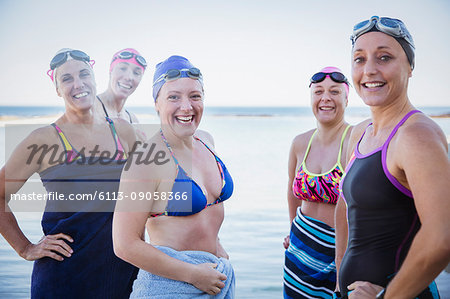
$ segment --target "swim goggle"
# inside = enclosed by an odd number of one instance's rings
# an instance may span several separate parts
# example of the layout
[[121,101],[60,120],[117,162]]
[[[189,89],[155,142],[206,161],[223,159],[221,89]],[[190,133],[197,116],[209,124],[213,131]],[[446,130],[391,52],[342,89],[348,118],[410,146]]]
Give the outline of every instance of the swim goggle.
[[63,52],[58,54],[51,60],[50,65],[50,69],[53,70],[66,62],[69,54],[73,59],[87,62],[88,64],[90,61],[90,57],[85,53],[79,50],[70,50],[72,51]]
[[202,79],[202,75],[199,69],[194,67],[193,68],[185,69],[177,70],[179,69],[172,69],[168,70],[165,74],[163,74],[154,81],[153,86],[162,81],[168,82],[169,81],[175,80],[181,77],[182,77],[183,72],[185,73],[187,77],[194,79],[200,80]]
[[339,83],[344,83],[348,85],[349,86],[350,84],[345,75],[339,72],[334,72],[328,73],[322,72],[318,72],[311,77],[309,87],[311,87],[311,84],[316,83],[322,82],[328,75],[334,82]]
[[362,21],[354,26],[351,38],[353,46],[358,37],[365,33],[369,31],[375,26],[379,31],[389,35],[396,38],[402,38],[406,41],[415,49],[414,43],[412,37],[401,20],[385,17],[373,16],[368,20]]
[[90,60],[90,57],[85,53],[79,50],[71,50],[69,51],[63,52],[58,54],[54,56],[50,63],[50,68],[47,72],[47,74],[53,82],[54,80],[54,73],[55,69],[63,64],[67,61],[69,54],[73,59],[77,60],[87,62],[92,68],[95,63],[95,60]]
[[121,59],[126,60],[133,59],[131,58],[135,57],[135,59],[144,69],[147,67],[147,63],[144,57],[128,51],[123,51],[118,54],[112,59],[111,63],[117,59]]

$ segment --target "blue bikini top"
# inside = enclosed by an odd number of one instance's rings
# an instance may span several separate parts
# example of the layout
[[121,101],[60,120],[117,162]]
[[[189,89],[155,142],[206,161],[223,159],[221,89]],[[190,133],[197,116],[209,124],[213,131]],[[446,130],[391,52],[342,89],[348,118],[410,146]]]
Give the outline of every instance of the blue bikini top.
[[172,149],[161,131],[159,131],[163,140],[170,152],[177,167],[177,175],[172,190],[171,198],[168,198],[168,203],[165,212],[157,214],[151,214],[150,217],[167,216],[189,216],[200,212],[205,208],[224,201],[231,197],[233,190],[233,181],[226,167],[219,157],[201,140],[194,136],[194,138],[202,143],[212,154],[215,158],[222,180],[222,188],[220,196],[213,202],[209,203],[207,202],[207,198],[200,186],[192,179],[180,165],[173,152]]

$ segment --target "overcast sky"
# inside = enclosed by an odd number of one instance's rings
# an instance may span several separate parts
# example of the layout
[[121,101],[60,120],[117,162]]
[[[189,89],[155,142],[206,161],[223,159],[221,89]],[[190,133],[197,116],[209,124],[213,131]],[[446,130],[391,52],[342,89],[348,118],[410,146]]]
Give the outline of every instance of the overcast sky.
[[[416,43],[416,68],[410,81],[409,97],[416,106],[449,106],[450,84],[446,83],[450,68],[449,52],[450,44],[450,0],[419,0],[335,1],[264,0],[190,1],[85,0],[67,1],[0,0],[0,55],[3,59],[0,75],[2,90],[0,105],[63,105],[46,73],[50,60],[58,49],[68,47],[83,50],[96,60],[95,69],[98,93],[103,92],[108,82],[109,63],[114,52],[125,47],[137,48],[147,60],[149,66],[138,89],[129,99],[126,105],[137,106],[153,105],[151,83],[155,64],[174,54],[185,56],[202,71],[205,81],[206,104],[212,106],[309,106],[308,82],[311,75],[328,64],[339,67],[350,77],[350,59],[351,43],[349,39],[354,24],[375,15],[396,17],[404,20]],[[349,101],[352,107],[363,104],[352,88]]]

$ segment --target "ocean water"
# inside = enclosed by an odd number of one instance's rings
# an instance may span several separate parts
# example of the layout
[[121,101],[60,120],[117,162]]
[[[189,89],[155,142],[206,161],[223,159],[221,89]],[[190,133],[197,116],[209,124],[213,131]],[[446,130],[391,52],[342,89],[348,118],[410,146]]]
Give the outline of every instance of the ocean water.
[[[292,116],[310,116],[310,107],[225,107],[206,107],[205,109],[205,114],[209,116]],[[45,115],[52,115],[59,114],[64,112],[64,106],[0,106],[0,116],[12,116],[33,117]],[[450,114],[450,106],[438,107],[430,106],[432,107],[419,107],[420,110],[429,115],[435,115]],[[135,106],[127,107],[128,110],[137,114],[148,114],[153,116],[157,116],[152,105],[147,106]],[[370,113],[368,107],[348,107],[346,113],[351,116],[363,116],[367,117]]]
[[[214,136],[217,152],[228,168],[234,180],[235,190],[232,197],[225,202],[225,219],[220,234],[221,241],[230,256],[236,275],[236,298],[254,298],[265,299],[282,298],[282,280],[284,257],[283,238],[289,233],[289,225],[286,196],[288,154],[291,141],[298,134],[315,127],[315,120],[307,108],[282,108],[250,107],[248,108],[215,108],[207,109],[200,128],[208,131]],[[28,298],[32,263],[25,261],[19,257],[4,239],[0,236],[0,298]],[[27,237],[34,243],[42,237],[39,213],[17,213],[19,224]],[[354,125],[368,117],[368,110],[358,108],[347,113],[347,121]],[[444,291],[441,298],[450,298],[450,275],[443,273],[439,278],[439,288]],[[147,115],[138,116],[144,123],[157,123],[158,121],[151,109],[135,111],[132,106],[131,111]],[[435,120],[443,129],[449,140],[450,134],[450,118],[436,118]],[[430,109],[428,113],[443,114],[450,112],[450,107]],[[4,127],[0,127],[0,147],[3,151],[5,145],[4,134]],[[0,164],[4,164],[3,152],[0,156]]]

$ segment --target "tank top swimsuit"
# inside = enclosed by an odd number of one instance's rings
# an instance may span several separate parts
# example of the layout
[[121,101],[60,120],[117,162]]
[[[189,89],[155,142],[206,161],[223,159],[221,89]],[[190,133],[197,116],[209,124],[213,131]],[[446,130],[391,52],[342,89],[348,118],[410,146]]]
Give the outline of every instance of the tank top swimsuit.
[[[411,191],[401,185],[389,171],[386,162],[387,150],[390,142],[402,124],[407,121],[410,116],[421,111],[413,110],[406,114],[394,128],[382,146],[367,154],[360,154],[359,145],[365,133],[361,137],[357,145],[342,182],[342,192],[347,205],[347,213],[349,228],[347,249],[342,262],[339,275],[340,289],[343,295],[347,295],[347,286],[356,281],[367,281],[385,287],[399,269],[407,254],[413,239],[420,227],[420,223]],[[437,291],[433,283],[417,297],[420,298],[438,298]]]
[[180,200],[169,200],[165,210],[163,213],[149,215],[150,217],[165,216],[189,216],[200,212],[208,207],[222,202],[231,197],[233,190],[233,181],[225,165],[222,161],[208,146],[208,145],[198,138],[194,136],[194,139],[202,143],[214,157],[222,180],[222,187],[220,196],[214,201],[210,203],[207,202],[207,198],[201,187],[191,178],[181,166],[175,156],[171,147],[162,132],[160,130],[160,134],[164,142],[169,150],[176,165],[176,178],[171,191],[174,197],[178,196],[184,198]]
[[344,131],[341,138],[339,151],[336,164],[327,172],[320,174],[314,174],[308,171],[306,167],[306,159],[310,149],[312,141],[317,132],[317,130],[313,133],[310,139],[302,162],[298,170],[292,186],[294,195],[301,200],[332,204],[336,204],[339,197],[339,183],[343,173],[343,168],[341,165],[341,157],[343,144],[350,125],[348,125]]
[[[127,298],[131,292],[132,284],[137,274],[138,269],[130,264],[116,257],[113,251],[112,236],[112,220],[115,201],[99,200],[100,194],[111,197],[118,192],[120,176],[125,163],[126,154],[116,132],[114,124],[110,119],[106,118],[116,145],[116,153],[108,160],[83,156],[83,150],[76,150],[58,125],[52,124],[56,131],[65,150],[65,162],[48,168],[40,173],[41,180],[47,192],[64,195],[65,201],[47,200],[41,223],[44,234],[49,235],[63,233],[72,237],[75,242],[69,244],[74,251],[71,257],[64,257],[64,261],[58,261],[48,257],[41,258],[34,262],[31,282],[31,298]],[[66,200],[80,198],[76,196],[83,196],[90,200]]]
[[[96,97],[100,102],[105,113],[105,116],[109,118],[109,115],[108,114],[105,106],[101,99],[97,96]],[[125,109],[125,111],[128,115],[129,117],[129,121],[131,125],[133,122],[131,116],[132,115],[128,112],[129,111]]]

